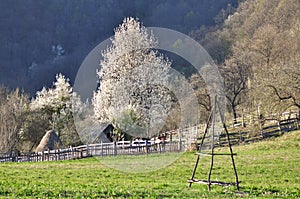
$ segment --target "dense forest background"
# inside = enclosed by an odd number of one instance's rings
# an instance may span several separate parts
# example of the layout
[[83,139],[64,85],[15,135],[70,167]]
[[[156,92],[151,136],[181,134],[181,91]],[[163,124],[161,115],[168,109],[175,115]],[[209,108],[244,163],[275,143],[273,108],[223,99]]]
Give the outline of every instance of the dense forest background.
[[77,71],[86,55],[99,43],[105,39],[113,35],[114,28],[118,26],[124,18],[130,16],[139,18],[142,23],[146,26],[153,26],[169,28],[188,34],[199,29],[201,27],[213,27],[218,23],[222,23],[238,4],[238,0],[180,0],[176,1],[168,0],[153,0],[149,1],[131,0],[88,0],[80,0],[74,1],[68,0],[62,1],[58,0],[48,1],[44,0],[40,1],[33,0],[29,0],[25,2],[21,0],[12,0],[10,1],[1,1],[0,6],[1,10],[0,17],[0,44],[0,84],[13,88],[20,87],[33,95],[44,86],[50,86],[54,80],[57,73],[62,73],[68,77],[72,83],[75,78]]

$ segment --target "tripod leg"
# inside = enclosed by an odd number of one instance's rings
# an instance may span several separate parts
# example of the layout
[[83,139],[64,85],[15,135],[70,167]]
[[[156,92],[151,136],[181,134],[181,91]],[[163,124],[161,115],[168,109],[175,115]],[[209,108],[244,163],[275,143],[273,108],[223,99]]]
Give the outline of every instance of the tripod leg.
[[212,148],[211,157],[211,162],[210,169],[208,175],[208,191],[210,191],[211,184],[211,180],[209,179],[211,179],[211,175],[213,167],[214,161],[214,147]]
[[[190,180],[194,180],[194,178],[198,165],[200,159],[200,155],[198,155],[195,166],[193,172],[192,176]],[[190,188],[193,182],[191,181],[190,181],[189,186]]]
[[238,176],[236,168],[234,159],[233,154],[232,148],[230,142],[229,134],[228,132],[225,124],[223,124],[223,126],[225,130],[227,137],[229,147],[230,151],[231,157],[232,162],[235,175],[236,183],[237,190],[239,190],[239,183]]

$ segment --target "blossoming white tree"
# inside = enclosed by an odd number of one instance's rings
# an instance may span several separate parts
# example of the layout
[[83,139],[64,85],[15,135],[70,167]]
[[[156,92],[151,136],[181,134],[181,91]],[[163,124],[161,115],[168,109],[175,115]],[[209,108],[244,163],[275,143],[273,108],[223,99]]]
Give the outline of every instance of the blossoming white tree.
[[93,102],[95,115],[100,122],[111,122],[117,128],[137,137],[149,137],[157,133],[162,126],[167,116],[172,102],[172,98],[169,90],[167,89],[168,75],[171,63],[156,51],[152,49],[158,46],[155,38],[152,34],[147,32],[147,30],[139,21],[132,18],[125,18],[123,22],[119,27],[115,29],[115,34],[112,40],[112,44],[102,53],[103,59],[100,64],[101,68],[97,73],[100,81],[100,85],[98,89],[94,94]]
[[68,79],[62,74],[56,74],[56,80],[53,84],[53,88],[46,89],[45,86],[41,91],[37,91],[36,98],[32,100],[30,106],[32,110],[39,110],[48,115],[49,117],[50,128],[57,131],[60,138],[66,144],[72,144],[78,141],[78,137],[74,126],[73,119],[73,111],[80,111],[81,103],[80,99],[72,89]]

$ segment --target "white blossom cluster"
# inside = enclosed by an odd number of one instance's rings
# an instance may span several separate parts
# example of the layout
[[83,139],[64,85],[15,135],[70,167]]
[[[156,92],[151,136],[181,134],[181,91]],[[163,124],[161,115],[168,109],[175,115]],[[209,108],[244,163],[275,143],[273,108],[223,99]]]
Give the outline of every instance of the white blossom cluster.
[[61,74],[56,74],[56,80],[53,84],[53,87],[48,89],[44,88],[36,93],[36,97],[31,101],[30,108],[33,110],[41,110],[48,114],[52,117],[50,123],[56,127],[57,123],[61,123],[69,121],[72,117],[72,113],[76,112],[80,112],[83,107],[79,97],[76,93],[72,91],[72,88],[69,82],[69,79],[65,78],[65,76]]
[[36,98],[32,100],[31,105],[32,110],[39,109],[45,109],[50,108],[59,111],[63,111],[63,109],[67,109],[71,108],[72,88],[69,83],[69,79],[66,79],[64,75],[60,74],[56,74],[56,80],[53,85],[53,88],[46,89],[44,86],[40,92],[39,90],[36,94]]
[[123,22],[119,27],[115,29],[115,35],[110,46],[102,53],[103,59],[100,64],[101,68],[97,73],[100,81],[100,85],[98,89],[94,94],[93,102],[95,115],[100,122],[109,122],[113,123],[115,127],[121,128],[127,132],[130,128],[127,126],[135,127],[130,134],[134,131],[138,131],[138,126],[150,128],[154,126],[153,121],[163,121],[163,118],[166,118],[171,105],[171,98],[170,93],[167,88],[168,74],[170,68],[171,62],[167,60],[160,54],[152,49],[158,46],[155,38],[152,34],[147,32],[147,30],[139,21],[132,18],[125,18]]

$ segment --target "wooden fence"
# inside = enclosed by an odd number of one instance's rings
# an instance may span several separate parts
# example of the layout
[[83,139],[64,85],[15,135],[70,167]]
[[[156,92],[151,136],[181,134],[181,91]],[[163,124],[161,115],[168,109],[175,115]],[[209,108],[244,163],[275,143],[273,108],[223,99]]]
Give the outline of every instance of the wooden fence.
[[[94,156],[102,157],[103,156],[129,155],[148,154],[170,152],[180,152],[189,149],[190,145],[192,144],[197,147],[198,141],[201,140],[201,136],[204,126],[194,126],[188,128],[175,130],[171,132],[166,132],[169,137],[168,141],[160,143],[140,146],[119,146],[114,143],[104,143],[84,145],[65,149],[51,150],[37,153],[17,154],[13,152],[6,154],[0,154],[0,162],[29,162],[50,161],[67,160],[84,158]],[[279,121],[275,119],[270,119],[262,124],[260,120],[260,132],[254,134],[248,130],[248,131],[241,127],[241,125],[228,125],[231,132],[234,129],[241,128],[237,132],[233,132],[229,134],[231,144],[234,145],[242,143],[248,143],[264,139],[270,137],[278,136],[285,132],[291,131],[299,128],[299,117],[296,113],[293,118],[289,117]],[[219,134],[217,145],[221,146],[226,146],[227,142],[225,134]],[[243,120],[243,126],[248,124]]]
[[[273,123],[269,123],[268,125],[262,125],[260,128],[260,132],[253,134],[253,132],[240,130],[240,131],[232,133],[229,134],[230,140],[231,145],[235,145],[243,143],[249,143],[261,140],[266,138],[275,137],[282,135],[283,133],[299,129],[299,120],[298,118],[294,118],[292,119],[287,119],[279,121],[273,121]],[[220,134],[218,138],[218,142],[216,144],[220,146],[226,146],[227,144],[227,138],[225,134]]]
[[32,162],[51,161],[68,160],[85,158],[95,156],[101,157],[105,156],[128,155],[151,154],[157,153],[174,152],[179,152],[184,150],[184,146],[185,142],[180,140],[172,140],[174,141],[165,142],[154,144],[149,145],[137,146],[120,147],[113,143],[105,143],[85,145],[80,146],[76,147],[72,147],[65,149],[51,150],[35,153],[19,154],[13,153],[15,152],[0,155],[0,162]]
[[293,111],[287,111],[289,112],[284,112],[279,114],[263,115],[260,116],[252,114],[245,114],[243,113],[241,117],[239,117],[232,121],[227,123],[228,128],[232,128],[244,126],[258,122],[263,123],[262,127],[263,126],[269,126],[270,123],[274,123],[280,121],[287,121],[290,119],[298,119],[299,122],[299,112]]

